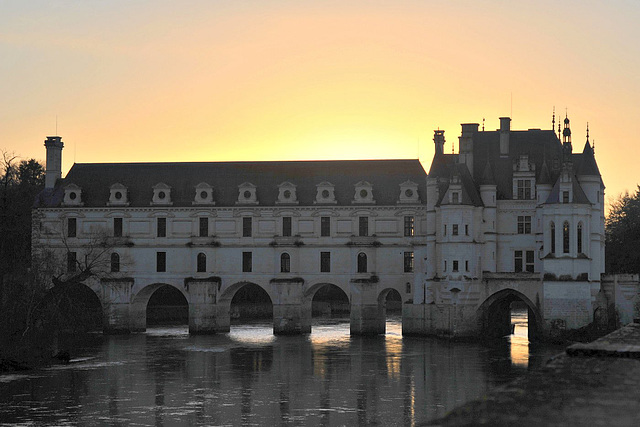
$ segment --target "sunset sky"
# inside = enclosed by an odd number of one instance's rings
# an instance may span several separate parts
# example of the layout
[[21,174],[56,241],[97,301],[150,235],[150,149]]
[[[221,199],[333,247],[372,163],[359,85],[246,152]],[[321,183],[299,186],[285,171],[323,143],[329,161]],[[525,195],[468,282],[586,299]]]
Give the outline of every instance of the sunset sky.
[[92,1],[0,1],[0,147],[26,158],[45,159],[44,137],[58,133],[65,143],[63,173],[77,162],[271,160],[385,158],[420,158],[427,171],[433,155],[433,129],[445,129],[448,153],[460,132],[460,123],[485,121],[487,131],[499,127],[498,117],[512,115],[512,129],[551,128],[552,108],[563,117],[567,108],[572,127],[574,151],[583,149],[587,121],[609,198],[627,189],[633,192],[640,181],[640,4],[637,0],[605,2],[587,1],[314,1]]

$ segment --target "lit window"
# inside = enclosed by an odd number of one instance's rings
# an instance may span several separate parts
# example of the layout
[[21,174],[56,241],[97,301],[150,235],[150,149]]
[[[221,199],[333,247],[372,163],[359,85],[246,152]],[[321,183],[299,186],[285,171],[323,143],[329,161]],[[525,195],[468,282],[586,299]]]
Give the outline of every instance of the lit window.
[[404,219],[404,235],[405,237],[409,237],[414,236],[414,217],[412,216],[405,216]]

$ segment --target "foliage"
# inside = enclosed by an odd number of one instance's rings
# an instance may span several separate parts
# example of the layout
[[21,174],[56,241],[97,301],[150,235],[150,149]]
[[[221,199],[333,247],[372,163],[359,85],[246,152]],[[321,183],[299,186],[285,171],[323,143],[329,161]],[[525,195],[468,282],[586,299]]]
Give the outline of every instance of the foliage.
[[610,210],[605,223],[605,258],[606,262],[605,271],[609,273],[640,273],[640,186],[637,187],[635,194],[631,195],[627,192],[621,195],[611,203]]

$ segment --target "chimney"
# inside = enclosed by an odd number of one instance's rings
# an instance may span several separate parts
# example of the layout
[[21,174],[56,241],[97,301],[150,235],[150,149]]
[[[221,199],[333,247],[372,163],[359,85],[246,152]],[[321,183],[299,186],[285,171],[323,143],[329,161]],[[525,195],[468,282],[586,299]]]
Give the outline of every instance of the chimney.
[[62,151],[64,144],[59,136],[48,136],[44,143],[46,150],[46,159],[45,182],[45,188],[52,188],[55,186],[56,180],[61,178],[62,160]]
[[444,150],[445,139],[444,134],[444,130],[439,130],[439,129],[434,131],[434,138],[433,140],[435,144],[435,154],[443,154]]
[[474,134],[478,132],[479,124],[475,123],[467,123],[461,125],[462,129],[461,135],[459,138],[459,153],[458,162],[466,164],[467,167],[473,176],[473,138]]
[[500,153],[501,157],[505,157],[509,155],[509,141],[510,125],[511,117],[502,117],[498,120],[500,120]]

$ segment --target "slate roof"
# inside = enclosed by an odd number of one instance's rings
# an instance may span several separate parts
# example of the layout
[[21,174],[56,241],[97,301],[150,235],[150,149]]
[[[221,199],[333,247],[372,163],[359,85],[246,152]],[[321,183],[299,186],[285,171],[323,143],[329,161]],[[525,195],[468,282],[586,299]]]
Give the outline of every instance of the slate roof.
[[[562,144],[553,130],[530,129],[525,131],[509,131],[509,155],[504,157],[500,157],[500,131],[479,131],[473,133],[473,162],[472,185],[477,189],[482,183],[490,183],[496,185],[498,199],[513,199],[513,166],[519,159],[520,155],[527,155],[530,163],[535,164],[536,182],[554,185],[560,176],[562,165]],[[575,153],[571,155],[571,161],[573,165],[574,187],[580,187],[577,182],[576,175],[600,175],[591,146],[587,142],[582,153]],[[435,154],[429,174],[429,178],[442,178],[445,182],[452,173],[452,169],[459,159],[457,154],[440,154]],[[574,188],[574,202],[579,203],[588,202],[582,188]],[[441,198],[448,187],[448,183],[443,182],[439,183]],[[469,183],[462,179],[465,188],[469,188]]]
[[213,197],[216,207],[236,206],[240,184],[250,182],[257,186],[257,196],[260,206],[276,206],[279,184],[287,181],[297,185],[298,206],[313,206],[317,192],[316,185],[326,180],[335,185],[335,195],[338,205],[351,206],[355,191],[354,185],[361,181],[369,181],[373,186],[373,196],[377,205],[396,205],[400,192],[400,184],[408,180],[418,183],[418,196],[423,203],[426,199],[426,173],[418,160],[346,160],[342,161],[275,161],[253,162],[219,162],[74,164],[64,179],[57,182],[55,188],[45,190],[36,198],[35,207],[54,207],[60,205],[64,187],[73,183],[82,188],[81,197],[85,207],[103,207],[108,204],[111,184],[120,183],[127,187],[130,207],[149,207],[153,194],[152,187],[161,182],[171,186],[172,207],[192,206],[196,185],[204,181],[213,187]]

